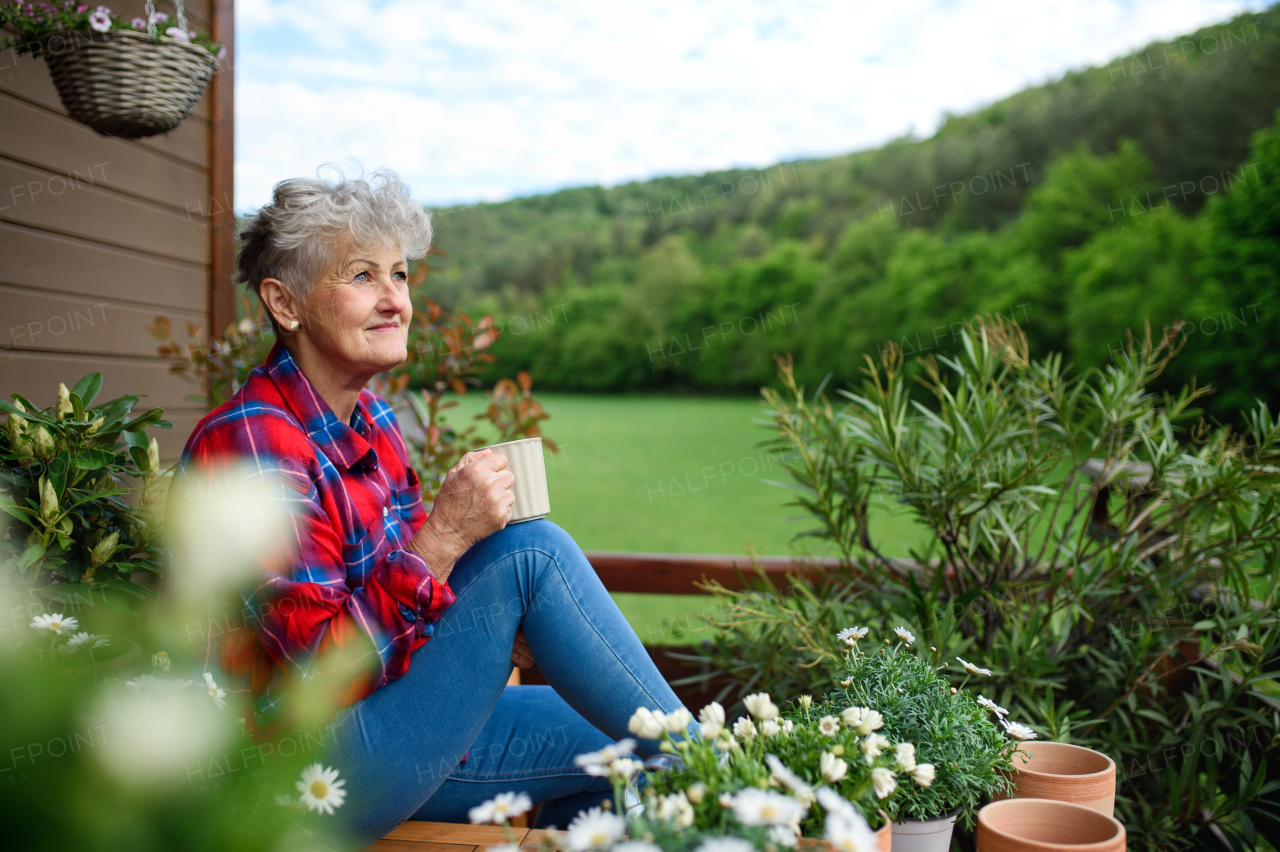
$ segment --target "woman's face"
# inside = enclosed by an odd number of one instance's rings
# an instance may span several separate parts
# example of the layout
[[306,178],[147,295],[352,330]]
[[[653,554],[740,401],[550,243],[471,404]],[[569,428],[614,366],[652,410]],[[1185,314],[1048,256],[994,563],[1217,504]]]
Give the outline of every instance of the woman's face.
[[405,258],[398,248],[362,249],[347,244],[337,254],[338,260],[310,289],[301,307],[302,323],[310,342],[342,372],[371,375],[397,366],[407,358],[407,334],[412,312],[407,280],[408,270]]

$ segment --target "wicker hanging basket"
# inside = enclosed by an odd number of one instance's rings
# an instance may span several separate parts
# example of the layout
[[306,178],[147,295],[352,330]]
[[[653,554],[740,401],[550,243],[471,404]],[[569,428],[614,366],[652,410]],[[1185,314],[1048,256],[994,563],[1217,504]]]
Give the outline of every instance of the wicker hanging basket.
[[203,47],[169,39],[154,41],[147,33],[115,29],[102,33],[82,29],[50,36],[42,41],[42,51],[63,104],[72,118],[103,135],[138,139],[166,132],[178,126],[190,113],[208,85],[218,61]]

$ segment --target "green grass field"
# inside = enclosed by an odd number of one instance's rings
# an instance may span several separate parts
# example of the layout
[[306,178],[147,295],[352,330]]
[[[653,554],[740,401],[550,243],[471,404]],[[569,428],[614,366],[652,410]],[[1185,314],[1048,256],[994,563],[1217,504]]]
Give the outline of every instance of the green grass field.
[[[764,416],[758,400],[747,398],[538,394],[551,418],[544,425],[544,433],[563,447],[560,453],[546,455],[552,520],[570,532],[585,550],[746,555],[752,546],[759,555],[789,555],[791,537],[809,526],[807,519],[793,520],[801,511],[786,505],[793,493],[767,481],[789,481],[785,470],[759,445],[771,436],[769,429],[754,422]],[[694,614],[713,605],[709,597],[618,594],[614,596],[642,639],[658,645],[699,622]],[[890,555],[904,555],[916,534],[908,518],[886,514],[873,519],[873,531]],[[469,394],[459,398],[460,406],[449,413],[459,426],[483,409],[484,395]]]

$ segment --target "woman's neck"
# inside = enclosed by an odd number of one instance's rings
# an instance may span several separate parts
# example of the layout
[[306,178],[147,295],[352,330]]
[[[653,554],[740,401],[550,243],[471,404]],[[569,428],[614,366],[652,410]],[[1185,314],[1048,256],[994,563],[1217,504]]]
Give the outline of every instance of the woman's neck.
[[299,368],[338,419],[345,423],[349,423],[359,399],[360,392],[376,373],[367,374],[344,371],[330,359],[324,356],[302,336],[284,339],[284,346],[292,355]]

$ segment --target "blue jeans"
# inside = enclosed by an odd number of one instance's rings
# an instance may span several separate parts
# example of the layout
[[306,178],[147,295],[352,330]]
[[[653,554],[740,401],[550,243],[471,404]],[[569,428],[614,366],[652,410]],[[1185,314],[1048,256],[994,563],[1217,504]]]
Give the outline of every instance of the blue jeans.
[[[346,780],[347,799],[331,819],[356,847],[374,841],[407,819],[466,822],[466,810],[503,791],[527,792],[534,802],[545,802],[538,823],[565,826],[576,812],[610,795],[607,780],[588,776],[573,765],[573,756],[628,736],[627,723],[638,706],[671,712],[681,705],[572,538],[552,522],[537,520],[507,527],[472,546],[457,563],[448,581],[457,598],[436,625],[431,639],[413,654],[409,673],[334,715],[335,741],[326,759]],[[515,633],[521,626],[537,664],[551,686],[506,687]],[[643,757],[657,753],[656,741],[641,741],[637,751]]]

